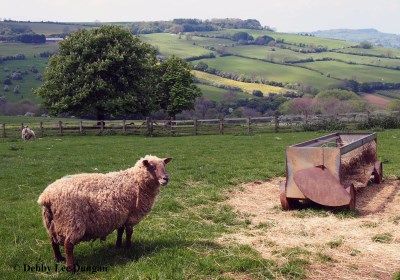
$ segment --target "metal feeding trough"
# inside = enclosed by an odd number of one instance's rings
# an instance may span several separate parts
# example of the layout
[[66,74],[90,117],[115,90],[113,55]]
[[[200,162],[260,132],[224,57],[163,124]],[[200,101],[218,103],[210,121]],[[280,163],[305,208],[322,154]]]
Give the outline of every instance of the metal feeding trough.
[[377,138],[376,133],[335,133],[287,147],[286,154],[286,181],[282,182],[280,186],[280,198],[282,206],[284,210],[289,210],[297,207],[300,200],[310,200],[319,204],[327,206],[347,206],[351,209],[355,209],[356,195],[356,188],[365,187],[373,174],[375,183],[380,183],[382,180],[382,162],[376,161],[377,149]]

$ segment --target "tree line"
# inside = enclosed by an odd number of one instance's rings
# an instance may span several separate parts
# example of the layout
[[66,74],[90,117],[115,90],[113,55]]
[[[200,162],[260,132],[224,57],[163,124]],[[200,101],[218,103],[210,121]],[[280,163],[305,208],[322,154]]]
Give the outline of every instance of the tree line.
[[41,34],[37,34],[33,32],[31,28],[27,25],[16,24],[11,22],[0,22],[0,41],[10,41],[26,43],[45,43],[46,39],[45,35]]
[[140,22],[135,22],[131,24],[129,28],[133,34],[144,34],[157,33],[168,32],[177,34],[181,32],[192,32],[215,31],[228,28],[229,29],[243,29],[268,30],[272,30],[272,28],[265,26],[263,27],[258,20],[252,19],[247,19],[245,20],[233,18],[217,19],[206,20],[177,18],[170,21],[162,21]]

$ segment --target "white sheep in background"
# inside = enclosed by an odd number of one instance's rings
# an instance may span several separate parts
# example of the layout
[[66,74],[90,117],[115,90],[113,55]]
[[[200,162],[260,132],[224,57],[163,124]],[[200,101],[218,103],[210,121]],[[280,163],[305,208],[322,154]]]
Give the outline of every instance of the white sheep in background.
[[134,167],[119,172],[84,174],[78,174],[62,178],[49,185],[39,197],[38,202],[42,207],[42,214],[43,222],[49,234],[56,262],[65,260],[60,251],[59,245],[64,245],[67,267],[69,271],[75,272],[73,256],[73,247],[81,241],[94,240],[98,238],[103,239],[117,228],[117,235],[116,248],[121,247],[124,228],[126,232],[126,247],[130,247],[133,226],[139,223],[142,218],[149,213],[160,190],[160,185],[167,185],[169,178],[164,166],[172,159],[168,158],[161,159],[154,156],[146,156],[138,161]]
[[21,134],[22,138],[22,139],[26,141],[32,139],[30,138],[35,138],[35,134],[33,130],[32,130],[27,126],[23,126]]

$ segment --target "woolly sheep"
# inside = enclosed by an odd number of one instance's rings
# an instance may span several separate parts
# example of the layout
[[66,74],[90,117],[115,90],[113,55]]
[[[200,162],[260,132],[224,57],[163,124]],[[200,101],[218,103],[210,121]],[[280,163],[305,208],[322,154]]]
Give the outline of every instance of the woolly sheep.
[[22,138],[22,139],[26,141],[32,139],[30,138],[35,138],[35,134],[33,130],[32,130],[26,126],[23,126],[21,134]]
[[63,245],[65,249],[67,269],[72,272],[76,271],[73,256],[73,247],[81,241],[94,240],[98,238],[103,239],[117,228],[117,235],[116,248],[122,247],[122,234],[126,229],[126,247],[130,247],[133,230],[133,226],[139,223],[142,218],[149,213],[160,190],[160,185],[167,185],[169,178],[164,166],[172,159],[168,158],[161,159],[155,156],[148,155],[139,160],[133,167],[122,171],[103,174],[97,173],[78,174],[61,178],[48,186],[39,197],[38,202],[42,207],[42,216],[44,225],[49,234],[55,258],[59,262],[65,260],[60,251],[59,245]]

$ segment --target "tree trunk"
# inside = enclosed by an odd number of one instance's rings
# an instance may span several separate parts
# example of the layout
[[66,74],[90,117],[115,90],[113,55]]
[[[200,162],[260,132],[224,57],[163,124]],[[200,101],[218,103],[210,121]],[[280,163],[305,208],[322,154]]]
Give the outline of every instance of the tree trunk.
[[98,108],[97,113],[97,125],[105,124],[104,121],[105,115],[103,111],[104,110],[99,110]]

